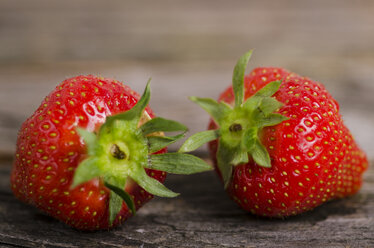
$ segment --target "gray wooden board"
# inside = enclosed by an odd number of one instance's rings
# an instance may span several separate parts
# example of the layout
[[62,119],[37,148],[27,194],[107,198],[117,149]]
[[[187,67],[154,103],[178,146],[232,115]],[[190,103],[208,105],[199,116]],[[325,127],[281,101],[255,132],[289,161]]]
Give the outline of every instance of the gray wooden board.
[[353,197],[329,202],[310,212],[294,217],[283,220],[258,218],[247,213],[238,208],[234,202],[230,200],[224,191],[216,175],[212,172],[189,176],[168,176],[167,186],[182,194],[178,198],[172,199],[156,198],[139,210],[136,216],[130,219],[121,226],[111,231],[87,232],[77,231],[41,213],[37,210],[22,203],[15,199],[9,188],[10,161],[1,161],[0,171],[0,247],[7,247],[183,247],[374,247],[374,168],[365,173],[365,182],[361,191]]

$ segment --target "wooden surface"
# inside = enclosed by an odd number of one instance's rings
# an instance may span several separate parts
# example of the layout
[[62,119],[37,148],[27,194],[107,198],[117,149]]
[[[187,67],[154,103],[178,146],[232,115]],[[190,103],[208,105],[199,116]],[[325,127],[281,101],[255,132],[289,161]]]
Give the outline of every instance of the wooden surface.
[[[220,0],[201,1],[197,0],[182,1],[78,0],[53,1],[45,0],[0,0],[0,232],[0,247],[124,247],[177,247],[373,247],[374,169],[366,173],[363,189],[352,198],[330,202],[312,212],[285,221],[256,218],[241,211],[227,197],[213,172],[187,177],[169,176],[169,186],[183,195],[175,199],[156,199],[148,204],[123,226],[110,232],[88,233],[77,232],[15,200],[9,191],[8,178],[18,130],[21,124],[39,105],[43,97],[64,79],[80,74],[96,74],[121,80],[138,92],[142,91],[148,78],[152,77],[152,96],[150,106],[161,116],[179,121],[189,126],[190,134],[206,129],[208,116],[186,98],[192,95],[215,98],[230,84],[232,70],[237,58],[248,49],[255,48],[248,70],[257,66],[280,66],[322,82],[339,102],[345,122],[372,162],[374,158],[374,1],[368,0],[353,1],[333,0],[228,1]],[[202,158],[207,156],[206,146],[197,151]],[[170,147],[174,151],[180,143]]]
[[9,187],[9,169],[8,162],[2,162],[0,168],[0,234],[0,247],[177,247],[317,247],[374,247],[374,171],[372,167],[366,174],[364,187],[358,194],[350,198],[328,202],[315,210],[301,215],[283,220],[274,220],[258,218],[247,213],[238,208],[234,202],[230,200],[223,190],[220,182],[214,173],[204,173],[187,177],[183,176],[169,176],[167,180],[167,186],[180,193],[179,197],[173,199],[157,198],[151,201],[138,211],[136,216],[128,220],[124,225],[109,232],[105,231],[91,233],[87,232],[78,232],[26,205],[22,204],[12,196]]

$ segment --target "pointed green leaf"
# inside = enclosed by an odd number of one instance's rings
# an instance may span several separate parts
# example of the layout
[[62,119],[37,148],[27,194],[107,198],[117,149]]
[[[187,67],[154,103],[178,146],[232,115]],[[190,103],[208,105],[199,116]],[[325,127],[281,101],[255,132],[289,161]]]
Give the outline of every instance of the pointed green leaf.
[[238,146],[236,150],[234,152],[235,156],[234,154],[231,164],[235,166],[236,165],[248,163],[248,153],[246,149],[240,146]]
[[89,157],[81,162],[76,169],[73,177],[73,181],[71,187],[71,188],[75,188],[77,186],[81,184],[89,181],[93,179],[94,178],[98,177],[102,174],[100,170],[97,165],[97,159],[94,157]]
[[[113,192],[119,196],[125,202],[127,206],[131,211],[134,215],[136,212],[135,204],[134,202],[130,195],[122,188],[116,186],[112,184],[105,182],[105,186],[111,190]],[[115,219],[114,217],[113,221]],[[114,210],[113,213],[115,212]]]
[[257,140],[254,145],[253,150],[252,148],[249,152],[252,156],[253,160],[259,165],[264,167],[269,168],[271,167],[271,162],[270,157],[267,150],[266,149],[260,142],[261,141]]
[[270,158],[268,152],[264,146],[261,143],[258,136],[258,128],[254,127],[247,130],[246,131],[243,138],[243,144],[246,148],[249,153],[257,164],[264,167],[271,167]]
[[195,156],[189,154],[173,153],[166,153],[164,154],[156,154],[150,156],[150,166],[147,168],[163,171],[170,173],[177,174],[186,174],[186,175],[205,171],[212,170],[212,167],[201,159]]
[[110,197],[109,204],[109,225],[112,225],[118,214],[121,210],[122,206],[122,198],[117,194],[113,191],[110,191],[110,194],[109,199]]
[[221,104],[214,100],[210,98],[206,98],[190,97],[189,99],[197,104],[201,107],[207,112],[208,112],[213,119],[218,123],[219,123],[220,119],[222,119],[227,112],[228,111],[232,109],[226,104]]
[[78,133],[83,139],[87,147],[87,154],[90,155],[94,155],[95,153],[95,149],[97,142],[97,135],[93,133],[86,130],[87,129],[79,128],[79,127],[76,129]]
[[120,113],[115,115],[109,116],[107,116],[106,121],[101,127],[100,129],[100,133],[101,133],[105,132],[102,130],[106,129],[110,129],[109,130],[112,128],[112,124],[116,121],[120,120],[125,121],[132,121],[132,120],[137,123],[138,119],[138,116],[134,109],[132,112],[133,108],[125,112]]
[[219,137],[219,133],[218,130],[207,130],[209,131],[205,131],[197,133],[188,138],[180,148],[178,152],[184,153],[185,152],[190,152],[195,150],[204,144],[216,139]]
[[263,97],[253,95],[244,102],[243,107],[245,109],[250,112],[251,112],[259,108],[260,105],[263,98]]
[[255,93],[255,96],[267,97],[273,96],[278,90],[280,86],[282,81],[280,80],[276,81],[274,81],[269,83],[262,88],[260,90]]
[[223,180],[224,186],[224,188],[227,188],[231,180],[232,176],[233,166],[232,161],[234,160],[234,156],[233,149],[220,139],[217,152],[217,165],[221,174]]
[[109,225],[112,225],[118,214],[121,210],[122,206],[122,198],[117,194],[113,191],[110,191],[110,194],[109,199],[110,197],[109,204]]
[[185,133],[174,136],[169,136],[171,137],[165,136],[153,136],[147,137],[149,148],[149,152],[152,153],[156,152],[169,145],[184,137],[184,134]]
[[145,171],[144,168],[140,168],[140,169],[131,175],[131,178],[140,186],[146,191],[151,194],[163,197],[175,197],[179,195],[179,194],[172,191],[168,189],[161,183],[155,179],[151,177],[148,176]]
[[150,134],[156,132],[174,132],[179,131],[186,132],[188,128],[184,125],[178,122],[171,120],[166,119],[159,117],[157,117],[152,119],[145,123],[140,127],[144,135]]
[[115,115],[107,117],[107,119],[104,125],[102,126],[111,126],[114,120],[127,120],[127,121],[131,120],[138,121],[143,113],[144,110],[148,104],[150,99],[150,80],[152,79],[149,79],[143,94],[137,103],[129,110],[125,112]]
[[254,111],[255,109],[260,108],[262,112],[269,113],[273,112],[278,109],[282,106],[282,103],[281,103],[274,98],[270,96],[274,95],[279,88],[281,83],[281,81],[274,81],[272,82],[271,82],[266,85],[252,96],[246,100],[244,104],[243,103],[244,108],[250,111]]
[[268,116],[261,118],[259,118],[258,122],[260,127],[273,126],[278,124],[284,121],[289,119],[289,118],[280,114],[274,113],[273,114],[269,114]]
[[260,105],[259,104],[259,109],[266,115],[267,115],[274,112],[279,109],[279,108],[283,106],[283,104],[274,98],[272,97],[266,97],[262,99]]
[[245,147],[247,152],[253,149],[257,140],[258,140],[258,129],[257,127],[253,127],[248,129],[247,129],[244,134],[242,142],[243,142],[243,146]]
[[[121,196],[111,189],[110,193],[109,202],[109,224],[112,225],[118,214],[121,210],[122,206],[122,200]],[[125,186],[125,180],[122,180],[118,178],[110,177],[111,178],[106,178],[104,181],[104,185],[110,189],[111,185],[112,187],[113,188],[117,188],[121,191]]]
[[151,79],[149,79],[147,83],[146,87],[143,93],[143,94],[139,100],[133,108],[128,111],[136,112],[135,113],[139,119],[140,118],[144,110],[148,104],[150,99],[150,83]]
[[238,107],[243,103],[244,97],[244,80],[245,70],[252,54],[252,50],[250,50],[250,51],[241,56],[237,62],[237,63],[234,69],[233,76],[233,87],[235,98],[235,106]]

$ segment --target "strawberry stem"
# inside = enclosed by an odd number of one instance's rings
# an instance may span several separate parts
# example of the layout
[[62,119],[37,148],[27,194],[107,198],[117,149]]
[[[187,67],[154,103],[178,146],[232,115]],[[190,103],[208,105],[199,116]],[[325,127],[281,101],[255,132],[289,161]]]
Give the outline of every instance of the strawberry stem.
[[233,123],[229,128],[230,131],[233,132],[237,132],[242,130],[243,129],[241,124],[235,123]]
[[115,158],[119,160],[125,159],[126,158],[126,154],[121,150],[120,149],[118,145],[117,144],[113,144],[110,151],[111,155]]

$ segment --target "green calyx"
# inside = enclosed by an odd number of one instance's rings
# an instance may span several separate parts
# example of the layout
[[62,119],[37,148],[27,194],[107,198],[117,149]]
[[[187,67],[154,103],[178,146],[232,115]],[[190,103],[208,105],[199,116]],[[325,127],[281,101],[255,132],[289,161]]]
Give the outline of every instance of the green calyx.
[[238,61],[234,69],[233,76],[233,88],[235,99],[235,104],[233,107],[224,102],[218,102],[212,99],[206,98],[190,97],[191,100],[196,103],[209,113],[218,126],[218,130],[210,130],[197,133],[187,139],[180,149],[180,152],[188,152],[193,150],[208,142],[212,141],[219,138],[217,154],[217,166],[221,173],[224,182],[224,186],[227,187],[231,179],[233,167],[240,164],[247,163],[251,157],[259,166],[270,168],[271,164],[269,153],[260,141],[261,132],[264,127],[277,125],[288,118],[276,113],[283,104],[272,97],[280,87],[281,81],[275,81],[266,85],[251,97],[244,101],[244,76],[246,67],[253,50],[251,50],[242,56]]
[[[89,181],[95,178],[100,178],[106,187],[110,190],[109,213],[109,223],[111,226],[122,207],[123,201],[127,205],[130,211],[135,214],[135,205],[131,196],[124,189],[129,177],[145,190],[151,194],[164,197],[176,197],[178,194],[170,190],[157,180],[147,175],[145,169],[153,169],[178,174],[189,174],[212,170],[210,166],[202,160],[189,154],[177,153],[151,154],[162,149],[183,137],[187,129],[184,125],[174,121],[165,119],[158,117],[151,119],[145,111],[145,109],[150,99],[150,88],[148,82],[143,95],[134,107],[127,111],[116,115],[107,117],[106,121],[100,128],[97,134],[93,133],[81,128],[76,128],[79,134],[86,144],[88,157],[80,163],[75,172],[71,188],[74,188],[81,184]],[[164,136],[162,132],[180,132],[174,136]],[[142,123],[145,115],[149,121]]]

